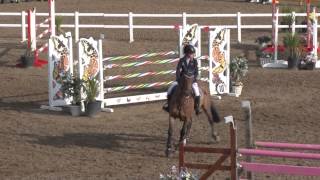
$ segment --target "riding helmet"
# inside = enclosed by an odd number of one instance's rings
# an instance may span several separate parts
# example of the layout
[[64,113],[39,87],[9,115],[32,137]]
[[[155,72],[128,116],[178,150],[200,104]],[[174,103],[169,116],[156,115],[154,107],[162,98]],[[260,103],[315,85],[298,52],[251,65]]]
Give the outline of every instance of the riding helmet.
[[186,45],[183,50],[184,54],[194,54],[195,52],[195,48],[191,45]]

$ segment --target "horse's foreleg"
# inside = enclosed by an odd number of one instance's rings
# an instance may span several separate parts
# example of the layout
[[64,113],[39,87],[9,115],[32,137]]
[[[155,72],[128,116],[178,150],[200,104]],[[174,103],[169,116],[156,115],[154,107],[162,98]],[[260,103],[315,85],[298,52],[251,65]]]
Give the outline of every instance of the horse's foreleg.
[[168,136],[167,143],[166,156],[169,157],[171,153],[175,151],[174,147],[173,149],[174,141],[173,137],[174,129],[174,120],[170,115],[169,117],[169,121]]
[[187,140],[190,136],[190,134],[192,123],[192,117],[189,122],[188,120],[187,131],[186,136]]
[[190,120],[185,120],[183,124],[182,128],[180,132],[180,138],[179,143],[183,143],[183,142],[186,138],[187,131],[188,121]]

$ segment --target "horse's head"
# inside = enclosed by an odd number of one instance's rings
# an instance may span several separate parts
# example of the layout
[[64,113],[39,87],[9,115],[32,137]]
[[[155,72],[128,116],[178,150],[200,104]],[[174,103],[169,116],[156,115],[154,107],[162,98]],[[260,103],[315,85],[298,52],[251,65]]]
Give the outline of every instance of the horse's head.
[[194,78],[193,74],[192,76],[191,76],[184,74],[183,75],[180,80],[180,84],[181,90],[184,94],[188,94],[188,95],[192,93],[192,86]]

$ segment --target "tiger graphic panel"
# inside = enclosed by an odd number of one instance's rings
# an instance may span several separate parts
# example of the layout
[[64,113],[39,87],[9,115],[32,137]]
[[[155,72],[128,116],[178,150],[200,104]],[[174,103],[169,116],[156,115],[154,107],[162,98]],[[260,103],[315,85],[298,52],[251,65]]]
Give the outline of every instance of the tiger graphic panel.
[[179,45],[180,49],[180,57],[183,57],[183,50],[184,46],[189,44],[194,46],[196,51],[196,57],[200,57],[201,55],[201,31],[200,27],[196,24],[192,24],[194,25],[187,25],[184,29],[180,30],[180,40]]
[[71,99],[66,97],[65,96],[62,90],[63,81],[63,77],[73,74],[73,68],[72,45],[72,39],[71,35],[67,37],[61,35],[59,36],[52,36],[49,40],[49,45],[48,47],[49,51],[48,56],[49,64],[48,62],[49,85],[49,106],[63,106],[71,103]]
[[210,70],[209,76],[210,82],[210,88],[211,94],[222,94],[229,93],[230,74],[229,70],[230,56],[230,31],[229,29],[221,28],[217,28],[212,31],[210,31],[209,36],[209,56],[210,60],[209,64]]
[[[90,39],[81,38],[78,43],[79,49],[79,75],[81,79],[85,81],[89,79],[96,79],[100,85],[99,86],[102,84],[101,79],[99,76],[100,71],[101,65],[102,67],[101,60],[101,54],[99,51],[99,42],[94,40],[93,38],[88,38]],[[99,91],[99,94],[97,95],[97,99],[100,99],[103,92]],[[84,93],[83,96],[85,96]]]

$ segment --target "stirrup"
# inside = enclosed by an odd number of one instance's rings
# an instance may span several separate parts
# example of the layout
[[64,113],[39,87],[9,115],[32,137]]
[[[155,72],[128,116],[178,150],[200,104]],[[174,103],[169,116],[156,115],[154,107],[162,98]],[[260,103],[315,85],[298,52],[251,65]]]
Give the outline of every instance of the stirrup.
[[162,108],[164,111],[169,112],[169,105],[168,104],[164,104]]

